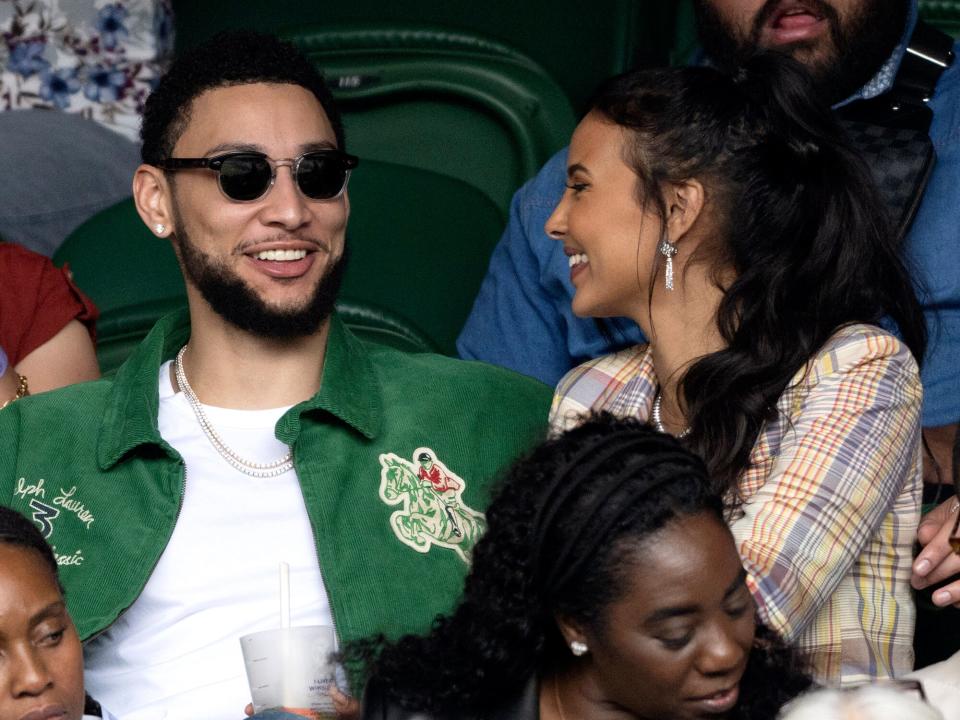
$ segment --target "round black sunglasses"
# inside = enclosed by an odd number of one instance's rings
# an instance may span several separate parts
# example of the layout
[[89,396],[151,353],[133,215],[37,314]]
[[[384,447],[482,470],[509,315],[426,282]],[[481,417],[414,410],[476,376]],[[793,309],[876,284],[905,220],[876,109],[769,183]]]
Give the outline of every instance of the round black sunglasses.
[[357,157],[336,149],[324,149],[304,153],[295,158],[275,160],[260,152],[241,151],[205,158],[169,158],[158,165],[162,169],[170,171],[189,169],[208,169],[217,172],[220,191],[232,201],[247,202],[256,200],[264,196],[274,184],[278,167],[286,166],[290,167],[299,190],[305,197],[315,200],[327,200],[339,197],[346,187],[350,172],[360,162]]

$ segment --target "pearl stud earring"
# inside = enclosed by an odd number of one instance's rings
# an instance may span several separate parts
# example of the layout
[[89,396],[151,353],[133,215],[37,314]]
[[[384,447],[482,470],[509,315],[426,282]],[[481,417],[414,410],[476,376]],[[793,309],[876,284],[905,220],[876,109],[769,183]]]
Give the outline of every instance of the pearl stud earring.
[[574,656],[580,657],[587,653],[589,649],[585,642],[579,641],[572,641],[569,646],[571,651]]

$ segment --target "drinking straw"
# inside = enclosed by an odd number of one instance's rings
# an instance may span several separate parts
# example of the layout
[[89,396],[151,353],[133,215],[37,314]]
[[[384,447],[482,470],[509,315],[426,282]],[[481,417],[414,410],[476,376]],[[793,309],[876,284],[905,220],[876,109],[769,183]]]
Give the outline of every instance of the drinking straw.
[[280,589],[280,605],[281,627],[284,631],[281,638],[282,666],[285,670],[281,679],[282,687],[281,694],[283,707],[292,706],[291,696],[292,688],[288,686],[289,669],[292,663],[289,631],[290,625],[290,592],[289,563],[281,561],[279,565]]
[[280,606],[281,628],[290,628],[290,589],[289,566],[288,562],[279,562],[280,578]]

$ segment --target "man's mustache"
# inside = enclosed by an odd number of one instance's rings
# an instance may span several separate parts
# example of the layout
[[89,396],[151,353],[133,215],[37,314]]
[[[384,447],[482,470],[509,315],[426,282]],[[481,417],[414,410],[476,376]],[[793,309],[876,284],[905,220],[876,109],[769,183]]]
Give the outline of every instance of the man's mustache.
[[834,7],[824,0],[801,0],[797,2],[793,0],[767,0],[755,16],[751,30],[751,45],[757,48],[763,28],[780,12],[782,7],[788,3],[792,6],[801,6],[806,9],[812,14],[822,17],[829,23],[832,34],[836,34],[840,26],[839,14]]

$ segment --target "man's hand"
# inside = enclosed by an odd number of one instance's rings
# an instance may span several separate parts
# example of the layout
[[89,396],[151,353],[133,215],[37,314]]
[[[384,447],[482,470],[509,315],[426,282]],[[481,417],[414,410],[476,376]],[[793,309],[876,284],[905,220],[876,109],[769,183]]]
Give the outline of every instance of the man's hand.
[[[360,703],[354,698],[342,692],[335,685],[330,688],[330,697],[336,710],[338,720],[359,720],[360,716]],[[292,708],[282,708],[283,712],[302,717],[311,718],[316,718],[316,714],[312,711],[308,710]],[[253,705],[250,702],[245,708],[244,712],[249,717],[254,715]]]
[[[924,547],[914,562],[911,583],[915,589],[922,589],[960,573],[960,556],[953,552],[948,541],[955,525],[960,503],[956,498],[950,498],[922,518],[917,534],[918,540]],[[936,591],[932,597],[934,604],[941,607],[951,604],[960,609],[960,578]]]
[[330,690],[330,697],[334,704],[337,714],[338,720],[359,720],[361,707],[359,701],[353,697],[344,693],[334,684]]

